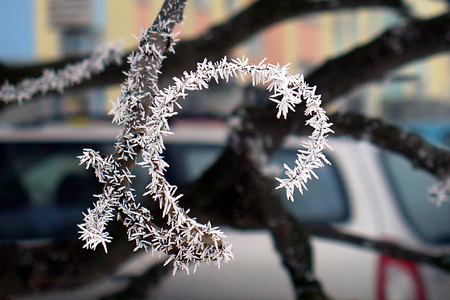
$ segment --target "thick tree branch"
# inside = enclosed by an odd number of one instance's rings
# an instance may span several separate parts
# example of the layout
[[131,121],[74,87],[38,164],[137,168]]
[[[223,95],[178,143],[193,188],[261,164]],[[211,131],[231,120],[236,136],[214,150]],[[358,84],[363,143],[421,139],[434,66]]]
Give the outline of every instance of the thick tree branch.
[[270,230],[273,236],[277,249],[281,255],[284,265],[289,273],[294,286],[297,299],[327,299],[322,290],[319,283],[315,278],[312,269],[311,252],[308,234],[304,232],[302,225],[285,211],[277,193],[273,179],[261,175],[251,159],[244,137],[238,154],[232,147],[227,147],[221,157],[212,168],[207,171],[199,180],[182,191],[186,195],[180,200],[182,205],[190,208],[192,213],[196,215],[200,221],[209,220],[215,224],[224,224],[238,228],[252,229],[263,228]]
[[[298,274],[305,275],[305,265],[301,265],[309,255],[304,255],[308,248],[304,241],[294,247],[295,241],[286,237],[295,233],[300,241],[304,233],[303,228],[312,236],[327,238],[337,242],[344,242],[355,246],[368,248],[401,260],[409,260],[430,265],[450,272],[450,261],[447,255],[431,255],[395,244],[384,241],[362,237],[354,234],[343,232],[329,225],[298,224],[282,209],[271,184],[268,179],[252,169],[252,164],[247,155],[235,153],[231,148],[227,148],[219,159],[204,175],[185,191],[184,204],[189,206],[200,219],[207,218],[216,223],[224,223],[239,228],[267,228],[272,231],[279,251],[294,281]],[[450,152],[430,145],[420,136],[378,119],[370,119],[353,113],[331,115],[337,135],[349,134],[357,138],[365,138],[379,146],[387,148],[405,156],[415,162],[416,166],[427,170],[435,175],[446,172],[450,161]],[[290,269],[294,266],[293,261],[299,263],[297,267],[304,268],[302,272],[297,273],[299,269]],[[304,128],[296,132],[305,136]],[[429,152],[426,157],[422,156],[423,151]],[[292,252],[284,252],[289,249],[297,249]]]
[[318,92],[322,95],[322,99],[327,103],[339,96],[346,94],[354,88],[366,83],[382,79],[390,72],[400,66],[418,59],[450,50],[450,14],[445,14],[429,20],[417,20],[409,19],[405,25],[389,29],[372,41],[343,55],[328,61],[308,75],[307,80],[310,84],[318,86]]
[[330,116],[331,121],[335,124],[334,128],[337,134],[348,134],[357,139],[365,139],[380,147],[393,151],[405,157],[411,161],[416,168],[422,169],[427,171],[440,179],[446,178],[450,172],[450,151],[446,149],[437,147],[432,145],[419,135],[406,130],[400,127],[380,119],[366,117],[354,112],[346,112],[348,113],[337,114]]
[[127,300],[132,299],[136,300],[143,299],[152,299],[152,293],[158,286],[165,277],[171,276],[170,269],[162,262],[155,265],[149,269],[143,274],[141,276],[130,278],[131,282],[129,286],[125,290],[121,291],[116,294],[99,299],[101,300]]
[[[240,13],[230,19],[225,23],[213,27],[205,34],[196,39],[179,43],[176,48],[176,53],[181,53],[184,55],[169,55],[168,61],[162,68],[163,73],[170,78],[180,72],[180,70],[193,70],[196,66],[196,62],[202,61],[205,57],[212,61],[218,60],[228,53],[232,48],[256,34],[272,25],[293,17],[299,17],[310,14],[331,11],[369,7],[378,7],[391,8],[402,14],[406,14],[407,10],[402,0],[352,0],[330,1],[322,1],[308,0],[304,1],[294,0],[281,0],[277,1],[269,0],[261,0],[256,2]],[[186,56],[192,58],[187,61]]]
[[306,231],[315,236],[330,239],[336,241],[348,243],[352,245],[376,251],[400,260],[408,260],[433,266],[450,273],[450,259],[449,255],[431,255],[418,251],[412,250],[390,242],[376,240],[344,232],[330,225],[324,224],[320,225],[316,224],[309,224],[304,226]]
[[[406,63],[434,54],[450,50],[450,15],[446,14],[429,20],[411,20],[401,27],[389,29],[371,42],[325,63],[307,76],[305,81],[312,85],[316,85],[318,94],[322,95],[323,104],[327,104],[334,99],[349,92],[354,88],[371,81],[378,80],[387,75],[394,69]],[[270,151],[276,148],[286,135],[304,126],[306,120],[302,114],[295,114],[286,120],[275,120],[273,104],[269,104],[266,108],[253,109],[245,112],[245,122],[252,125],[254,135],[262,137],[264,141],[270,136],[271,145],[266,145],[266,149]],[[254,89],[249,97],[261,97],[268,98],[268,94]]]

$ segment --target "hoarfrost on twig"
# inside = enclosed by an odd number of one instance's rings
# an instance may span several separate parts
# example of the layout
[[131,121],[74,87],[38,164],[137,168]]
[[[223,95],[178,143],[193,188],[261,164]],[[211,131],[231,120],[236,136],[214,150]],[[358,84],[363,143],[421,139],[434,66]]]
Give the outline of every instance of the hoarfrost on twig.
[[[123,124],[124,128],[118,139],[114,154],[107,156],[101,156],[95,151],[86,148],[80,158],[81,162],[94,169],[99,180],[105,183],[103,194],[99,196],[93,210],[89,210],[84,219],[84,223],[79,225],[81,234],[80,238],[85,241],[84,247],[95,249],[100,244],[106,249],[106,244],[112,239],[106,231],[106,223],[112,219],[110,212],[118,212],[117,216],[128,229],[128,239],[136,241],[136,250],[141,248],[162,251],[170,256],[169,261],[173,262],[174,274],[179,268],[188,271],[191,264],[196,266],[202,261],[219,263],[228,261],[233,257],[231,251],[232,245],[224,241],[224,233],[209,224],[201,224],[188,216],[186,211],[177,205],[180,196],[176,194],[177,187],[168,183],[164,177],[164,173],[168,165],[162,158],[161,154],[164,149],[163,137],[170,133],[166,119],[174,115],[173,103],[158,102],[155,96],[160,94],[157,84],[158,75],[166,51],[173,51],[173,37],[170,32],[174,24],[181,21],[185,1],[166,0],[154,24],[141,35],[138,51],[129,56],[130,69],[126,74],[127,78],[122,85],[122,89],[112,111],[114,123]],[[143,159],[142,167],[147,167],[151,181],[147,188],[147,194],[151,195],[159,203],[167,222],[166,228],[161,228],[153,223],[150,211],[135,202],[130,179],[131,175],[128,166],[132,166],[140,153]]]
[[69,64],[62,69],[56,71],[49,69],[44,70],[41,77],[23,80],[16,85],[5,82],[0,88],[0,101],[7,103],[16,102],[21,103],[26,100],[30,99],[38,93],[44,94],[48,92],[55,91],[62,92],[67,88],[81,83],[82,81],[90,79],[92,75],[97,74],[103,71],[105,67],[111,64],[121,64],[122,50],[122,41],[115,44],[107,43],[94,50],[91,56],[77,63]]
[[[214,262],[218,265],[233,258],[231,244],[224,241],[225,235],[210,223],[200,224],[177,204],[181,196],[176,194],[177,187],[166,181],[165,172],[168,165],[163,159],[164,142],[163,138],[171,133],[167,120],[176,114],[175,107],[181,108],[177,100],[186,96],[188,91],[207,89],[212,79],[229,81],[233,77],[245,78],[251,76],[253,85],[268,84],[268,89],[274,93],[269,99],[277,103],[278,117],[287,117],[288,112],[305,100],[306,104],[305,115],[312,117],[306,123],[314,128],[309,141],[304,143],[305,149],[299,150],[295,169],[285,166],[287,179],[277,179],[280,183],[279,188],[285,188],[288,198],[293,200],[293,189],[298,188],[301,193],[310,177],[317,177],[312,170],[329,163],[322,153],[328,134],[332,132],[328,119],[321,105],[320,95],[315,95],[315,87],[309,87],[301,75],[290,75],[287,66],[267,64],[263,61],[257,65],[249,64],[246,58],[229,61],[225,58],[215,63],[205,60],[199,63],[195,72],[184,72],[182,78],[174,78],[174,85],[159,90],[157,83],[161,65],[167,51],[173,51],[174,37],[171,33],[174,24],[181,21],[185,0],[166,0],[153,25],[141,34],[138,51],[129,55],[128,60],[130,68],[121,87],[121,92],[111,112],[114,116],[113,123],[124,125],[112,155],[103,156],[91,149],[84,149],[79,161],[88,168],[93,168],[99,181],[105,184],[102,194],[98,195],[93,209],[89,209],[84,216],[84,223],[78,225],[85,248],[95,249],[101,244],[105,251],[112,238],[106,230],[108,222],[117,216],[128,229],[128,239],[136,243],[135,249],[148,248],[168,254],[169,258],[166,263],[172,262],[174,274],[178,269],[189,271],[189,266],[194,264],[194,271],[200,262]],[[104,69],[107,64],[120,62],[121,54],[120,46],[116,44],[106,46],[94,52],[91,57],[76,64],[70,65],[58,71],[46,70],[41,78],[23,80],[16,86],[6,83],[0,88],[0,99],[6,103],[30,99],[33,95],[50,91],[62,91],[66,88],[79,83]],[[142,155],[141,167],[147,168],[150,179],[145,195],[149,195],[158,202],[168,225],[162,228],[153,223],[150,211],[136,202],[131,185],[131,168],[135,163],[138,155]]]
[[[225,235],[216,227],[212,227],[210,223],[200,224],[177,204],[181,196],[176,194],[177,188],[166,180],[165,173],[168,164],[163,160],[164,136],[171,134],[167,119],[176,115],[175,108],[180,106],[177,100],[186,96],[188,91],[201,90],[209,87],[209,83],[212,79],[229,81],[232,77],[239,77],[245,80],[246,76],[251,76],[253,84],[268,84],[268,89],[274,93],[269,100],[276,102],[278,111],[277,117],[287,117],[288,112],[305,100],[306,104],[305,115],[312,116],[306,123],[314,128],[310,141],[304,144],[305,149],[300,150],[294,170],[286,166],[288,179],[278,179],[280,183],[279,188],[284,187],[289,199],[293,199],[293,189],[298,188],[301,192],[305,184],[314,174],[313,169],[321,167],[328,162],[321,151],[326,145],[327,135],[332,131],[325,112],[321,106],[320,95],[315,95],[315,87],[309,87],[301,75],[290,75],[287,66],[267,64],[263,61],[257,65],[249,64],[246,58],[229,61],[225,58],[215,63],[205,60],[199,63],[195,72],[184,72],[182,78],[174,78],[174,85],[161,90],[156,86],[165,51],[173,51],[173,37],[170,32],[174,24],[180,21],[185,1],[166,0],[155,22],[140,38],[139,50],[128,57],[130,68],[123,83],[121,92],[111,112],[114,116],[113,122],[124,125],[123,131],[118,137],[114,154],[103,157],[93,150],[85,149],[80,159],[88,167],[94,168],[99,181],[105,183],[103,194],[98,196],[98,200],[93,209],[88,211],[80,227],[81,239],[85,241],[85,247],[94,249],[101,244],[105,249],[111,238],[106,230],[106,225],[113,217],[113,212],[117,212],[119,218],[128,229],[128,239],[136,241],[136,249],[148,248],[168,254],[174,273],[179,269],[189,271],[189,265],[195,265],[194,270],[200,262],[215,262],[219,267],[221,262],[228,262],[232,257],[232,245],[224,241]],[[145,195],[149,195],[158,202],[166,221],[166,227],[162,228],[153,223],[150,211],[135,202],[131,184],[129,168],[135,163],[138,155],[142,157],[141,167],[147,168],[150,179]]]
[[436,205],[439,206],[444,202],[446,201],[450,201],[450,177],[446,177],[448,178],[443,179],[436,184],[429,190],[430,198],[431,201],[436,202]]
[[[167,120],[175,114],[174,109],[178,105],[177,100],[186,96],[188,91],[205,89],[213,78],[216,82],[221,79],[228,80],[233,77],[240,77],[244,79],[247,74],[251,75],[253,84],[269,84],[268,89],[274,92],[270,99],[278,104],[278,117],[287,117],[288,110],[294,110],[296,105],[302,102],[302,99],[306,101],[306,114],[312,116],[307,123],[315,129],[310,137],[311,141],[304,144],[306,150],[300,150],[294,171],[286,166],[288,179],[279,179],[281,187],[286,188],[289,199],[292,199],[292,191],[296,186],[301,192],[307,180],[314,176],[313,169],[321,167],[328,162],[321,152],[326,143],[327,134],[332,132],[325,112],[320,106],[320,97],[314,94],[315,89],[308,86],[301,75],[290,75],[285,67],[261,63],[257,65],[249,64],[247,58],[228,61],[226,57],[215,63],[205,60],[199,63],[195,72],[184,72],[183,77],[174,79],[174,84],[162,90],[153,89],[152,103],[149,108],[151,112],[146,118],[145,131],[139,135],[127,137],[127,145],[139,145],[142,150],[142,161],[140,165],[148,169],[151,180],[147,187],[147,194],[152,196],[159,204],[170,229],[166,230],[151,225],[149,218],[127,220],[126,224],[131,224],[129,238],[136,240],[137,248],[151,246],[154,250],[166,252],[172,257],[168,260],[174,263],[174,270],[181,269],[188,270],[189,264],[196,264],[202,261],[227,261],[232,257],[230,244],[224,242],[222,232],[208,224],[204,226],[188,216],[178,204],[179,196],[175,196],[177,187],[168,183],[163,175],[168,164],[163,160],[164,136],[171,133]],[[121,97],[114,110],[116,122],[126,124],[135,123],[136,110],[131,108],[140,107],[139,97],[145,97],[127,90],[140,77],[129,78],[137,73],[137,64],[144,56],[135,55],[132,60],[131,70],[121,95],[128,95],[125,102]],[[114,174],[118,172],[117,166],[102,160],[90,151],[81,160],[93,166],[109,166],[98,174]],[[88,246],[100,244],[89,242],[93,235],[83,233],[87,227],[92,227],[96,230],[104,226],[97,224],[81,225],[83,236]],[[139,212],[133,212],[133,207],[124,208],[119,202],[119,209],[128,216]],[[106,196],[107,203],[118,204],[110,197],[124,198],[124,195],[112,195]],[[116,179],[110,185],[121,186],[121,177],[104,176]],[[103,246],[108,240],[98,234],[93,237],[102,241]],[[132,153],[133,147],[121,151]],[[86,158],[89,154],[93,159]]]

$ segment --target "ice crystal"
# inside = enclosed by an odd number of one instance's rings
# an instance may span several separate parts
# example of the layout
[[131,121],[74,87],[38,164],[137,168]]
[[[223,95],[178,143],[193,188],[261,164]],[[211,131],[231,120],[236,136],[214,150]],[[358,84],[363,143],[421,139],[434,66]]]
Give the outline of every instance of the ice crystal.
[[429,190],[430,198],[431,202],[436,202],[437,206],[439,206],[443,203],[441,202],[450,201],[450,177],[447,177],[436,184]]

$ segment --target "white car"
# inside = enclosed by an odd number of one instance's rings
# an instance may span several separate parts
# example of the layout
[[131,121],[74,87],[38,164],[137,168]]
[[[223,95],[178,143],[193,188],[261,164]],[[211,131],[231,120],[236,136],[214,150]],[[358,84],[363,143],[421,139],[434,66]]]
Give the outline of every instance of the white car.
[[[285,207],[296,217],[304,223],[329,223],[346,233],[397,243],[407,248],[437,255],[450,252],[450,203],[444,203],[439,207],[427,200],[427,191],[436,181],[432,176],[412,168],[411,164],[400,156],[376,148],[367,143],[345,138],[332,138],[329,143],[335,151],[326,153],[333,165],[317,170],[320,179],[308,182],[308,190],[303,196],[296,194],[294,204],[284,198]],[[0,185],[4,187],[15,184],[23,190],[23,207],[11,207],[0,212],[0,239],[25,239],[31,232],[23,228],[32,228],[34,237],[48,237],[76,233],[76,223],[81,223],[81,212],[86,210],[92,198],[83,194],[73,199],[59,195],[73,192],[72,186],[84,186],[85,190],[92,191],[92,172],[79,165],[76,157],[85,146],[110,154],[118,131],[117,127],[70,129],[58,127],[21,130],[12,129],[0,131],[0,150],[3,158]],[[408,261],[400,261],[366,248],[326,238],[312,237],[314,272],[326,294],[335,299],[402,299],[433,300],[450,299],[450,274],[433,267]],[[152,299],[294,299],[294,289],[269,232],[262,230],[242,230],[221,227],[233,244],[234,260],[218,269],[214,266],[201,265],[195,274],[187,275],[180,271],[174,276],[164,277],[158,287],[152,293]],[[183,184],[199,176],[217,157],[229,134],[221,122],[182,122],[171,126],[176,135],[167,137],[165,157],[171,166],[168,175],[170,183]],[[75,290],[16,298],[21,299],[94,299],[124,288],[129,279],[138,276],[166,257],[138,252],[132,260],[118,267],[117,272],[103,283]],[[273,163],[281,166],[283,162],[293,164],[301,139],[290,137],[283,149],[274,154]],[[146,185],[145,176],[139,174],[133,182],[139,192]],[[39,219],[46,215],[61,216],[57,218],[48,218],[46,227]],[[80,203],[79,197],[87,198]],[[67,202],[59,202],[60,197]]]

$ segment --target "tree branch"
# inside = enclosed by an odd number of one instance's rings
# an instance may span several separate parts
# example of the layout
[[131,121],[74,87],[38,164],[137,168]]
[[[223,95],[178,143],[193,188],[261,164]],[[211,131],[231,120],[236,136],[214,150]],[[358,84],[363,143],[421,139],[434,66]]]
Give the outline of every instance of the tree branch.
[[330,119],[333,123],[336,134],[348,134],[357,139],[365,139],[380,147],[393,151],[407,158],[413,163],[415,167],[427,171],[441,180],[447,177],[450,172],[450,151],[446,149],[437,147],[432,145],[419,135],[380,119],[374,118],[369,118],[353,112],[340,113],[330,116]]
[[304,225],[306,231],[310,233],[311,235],[346,243],[368,249],[374,250],[400,260],[409,260],[417,263],[421,263],[436,267],[446,272],[450,272],[450,259],[449,255],[429,255],[419,251],[411,250],[391,242],[381,241],[376,240],[352,234],[346,233],[328,224],[319,225],[315,224]]
[[[401,0],[357,0],[323,1],[307,0],[303,1],[293,0],[281,0],[277,1],[269,0],[259,0],[251,5],[247,8],[224,23],[210,28],[207,33],[193,40],[181,42],[176,46],[176,53],[183,53],[183,55],[169,55],[167,62],[162,69],[163,74],[170,78],[180,72],[180,70],[193,70],[196,66],[196,62],[202,61],[205,57],[210,60],[214,61],[218,60],[228,53],[232,48],[256,34],[269,27],[279,22],[295,17],[299,17],[310,14],[347,9],[352,9],[370,7],[380,7],[393,9],[401,14],[406,14],[408,11]],[[187,60],[186,55],[191,58]]]
[[[34,293],[40,291],[49,291],[59,289],[65,289],[97,280],[113,272],[115,268],[132,254],[129,243],[122,240],[127,234],[122,232],[122,234],[114,237],[118,240],[110,248],[110,255],[106,256],[94,251],[88,254],[81,247],[80,242],[75,238],[65,242],[52,241],[46,246],[33,248],[14,243],[3,245],[0,249],[0,256],[6,259],[1,259],[0,270],[9,275],[6,280],[0,282],[0,296],[24,293]],[[176,1],[166,0],[162,7],[162,11],[154,25],[160,30],[170,30],[174,25],[166,22],[173,17],[172,21],[176,22],[181,18],[185,0]],[[127,169],[124,173],[129,172],[127,168],[131,168],[130,161],[121,160],[116,151],[116,158],[118,167],[121,171]],[[166,51],[167,44],[163,33],[154,40],[162,44],[161,49]],[[117,184],[127,187],[128,181],[126,177]],[[113,187],[109,184],[105,184],[104,195]],[[107,228],[112,232],[116,232],[116,226],[111,225]],[[135,203],[126,203],[124,200],[123,205],[127,204],[139,208]],[[157,74],[158,70],[145,70],[150,73]],[[122,140],[115,145],[118,147],[127,141]],[[126,212],[121,210],[123,218],[130,209]],[[93,232],[98,232],[101,226],[95,228]],[[147,216],[143,213],[139,216],[143,219]],[[131,236],[135,236],[134,232],[128,232]],[[121,172],[115,172],[112,177]],[[162,28],[158,27],[163,21]],[[160,57],[151,57],[152,60]],[[99,161],[104,159],[99,156]]]
[[405,25],[389,29],[372,41],[341,56],[326,62],[307,76],[307,82],[318,86],[318,91],[322,96],[324,104],[347,93],[357,86],[373,81],[380,80],[395,68],[418,59],[450,50],[450,14],[445,14],[438,17],[426,20],[408,19]]
[[309,239],[309,235],[303,230],[302,225],[285,211],[275,187],[275,183],[273,179],[261,175],[258,169],[249,157],[251,151],[242,138],[239,154],[231,147],[227,147],[218,161],[197,181],[183,189],[184,197],[180,199],[182,205],[190,208],[192,212],[201,220],[210,220],[215,224],[226,224],[235,228],[248,229],[264,228],[270,230],[273,236],[277,249],[281,255],[284,265],[289,273],[294,286],[297,299],[327,299],[312,271],[311,251]]
[[[328,61],[316,69],[306,77],[306,82],[313,85],[317,85],[317,92],[322,95],[322,102],[326,104],[337,98],[349,92],[354,88],[363,84],[380,79],[394,69],[408,62],[434,54],[450,50],[450,15],[446,14],[429,20],[411,20],[401,27],[389,29],[369,43],[334,59]],[[269,140],[270,144],[264,146],[270,152],[277,148],[286,135],[305,126],[305,117],[301,114],[295,114],[286,120],[275,119],[273,111],[273,104],[269,104],[263,108],[251,109],[244,112],[246,124],[252,124],[252,134],[260,137],[264,140]],[[257,89],[250,89],[247,97],[263,97],[268,100],[268,93]],[[441,177],[444,174],[438,173],[437,176]]]

